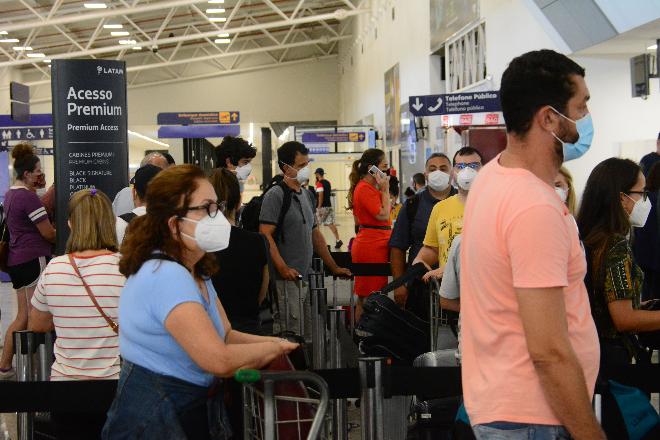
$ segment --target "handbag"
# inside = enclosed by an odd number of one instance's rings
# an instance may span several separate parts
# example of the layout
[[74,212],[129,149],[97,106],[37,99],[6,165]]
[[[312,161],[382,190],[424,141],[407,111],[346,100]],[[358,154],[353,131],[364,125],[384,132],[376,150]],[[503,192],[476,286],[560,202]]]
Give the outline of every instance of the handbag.
[[98,303],[91,289],[82,276],[72,254],[68,254],[69,261],[77,275],[80,279],[88,295],[96,308],[101,315],[106,321],[115,334],[119,334],[119,325],[106,314]]
[[[0,239],[0,268],[3,272],[7,272],[8,268],[9,247],[10,243],[10,234],[7,222],[8,214],[7,210],[7,215],[3,215],[1,226]],[[4,207],[1,209],[3,210],[2,214],[4,214]]]
[[[651,404],[648,397],[641,390],[609,380],[606,385],[606,391],[603,395],[603,427],[609,438],[637,440],[657,439],[660,432],[660,417]],[[605,406],[610,406],[607,410]]]

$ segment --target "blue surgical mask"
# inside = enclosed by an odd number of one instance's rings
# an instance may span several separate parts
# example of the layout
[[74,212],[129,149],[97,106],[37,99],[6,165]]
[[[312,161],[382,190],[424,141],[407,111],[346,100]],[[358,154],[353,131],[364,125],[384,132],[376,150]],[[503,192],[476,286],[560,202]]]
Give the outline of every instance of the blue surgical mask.
[[564,162],[579,158],[585,154],[589,149],[593,139],[594,131],[592,119],[590,113],[587,114],[579,120],[572,120],[555,109],[551,107],[556,113],[575,124],[579,137],[575,143],[568,143],[561,140],[553,133],[552,134],[563,146],[563,150]]

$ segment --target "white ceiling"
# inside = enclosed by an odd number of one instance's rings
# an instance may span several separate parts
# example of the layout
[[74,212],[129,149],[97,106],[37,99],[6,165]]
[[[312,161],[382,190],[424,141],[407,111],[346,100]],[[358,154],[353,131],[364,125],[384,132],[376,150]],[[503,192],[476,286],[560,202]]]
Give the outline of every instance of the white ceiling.
[[[49,66],[42,59],[26,58],[27,52],[13,50],[13,46],[29,46],[49,59],[86,57],[126,60],[129,88],[208,77],[336,56],[339,41],[350,38],[345,19],[369,11],[361,8],[360,0],[225,0],[223,4],[194,0],[105,0],[106,9],[86,9],[79,0],[0,0],[0,32],[7,31],[0,38],[16,38],[20,43],[0,43],[0,68],[14,67],[23,71],[23,80],[30,85],[50,84]],[[220,33],[229,33],[229,44],[214,43]],[[224,8],[225,13],[206,13],[207,8]],[[110,36],[113,31],[129,31],[129,36]],[[123,29],[104,29],[106,24],[121,24]],[[211,22],[209,17],[225,17],[227,22]],[[134,45],[119,45],[119,40],[136,40]]]
[[646,48],[653,45],[660,36],[660,19],[658,19],[627,32],[621,34],[611,39],[583,50],[576,52],[576,55],[597,56],[605,56],[617,58],[628,58],[645,53],[656,53]]

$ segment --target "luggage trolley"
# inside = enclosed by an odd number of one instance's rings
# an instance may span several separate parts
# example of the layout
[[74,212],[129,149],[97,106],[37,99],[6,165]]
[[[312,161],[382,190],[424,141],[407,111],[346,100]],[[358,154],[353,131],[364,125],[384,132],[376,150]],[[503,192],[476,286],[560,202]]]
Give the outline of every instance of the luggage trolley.
[[[451,320],[448,312],[440,307],[440,281],[432,277],[429,284],[429,301],[430,317],[429,321],[430,327],[430,351],[438,350],[438,332],[441,327],[451,328]],[[451,332],[455,332],[453,328]]]
[[[244,440],[289,440],[318,439],[326,422],[326,414],[329,403],[329,391],[327,383],[317,374],[306,371],[295,371],[269,372],[254,370],[239,370],[235,375],[235,379],[243,384],[244,418]],[[303,396],[297,396],[277,394],[275,384],[284,382],[292,383],[303,391]]]

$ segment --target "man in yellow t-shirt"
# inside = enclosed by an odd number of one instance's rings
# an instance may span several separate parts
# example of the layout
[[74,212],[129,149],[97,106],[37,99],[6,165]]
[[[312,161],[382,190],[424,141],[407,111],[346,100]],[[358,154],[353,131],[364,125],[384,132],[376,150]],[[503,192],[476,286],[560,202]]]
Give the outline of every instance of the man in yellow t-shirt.
[[454,167],[453,171],[455,181],[458,187],[458,194],[437,203],[432,210],[428,224],[422,248],[415,259],[414,263],[422,262],[431,267],[439,263],[439,268],[428,272],[423,278],[426,282],[430,277],[441,278],[453,239],[462,232],[464,207],[471,185],[482,166],[482,157],[478,150],[471,147],[463,147],[454,156],[453,163]]

